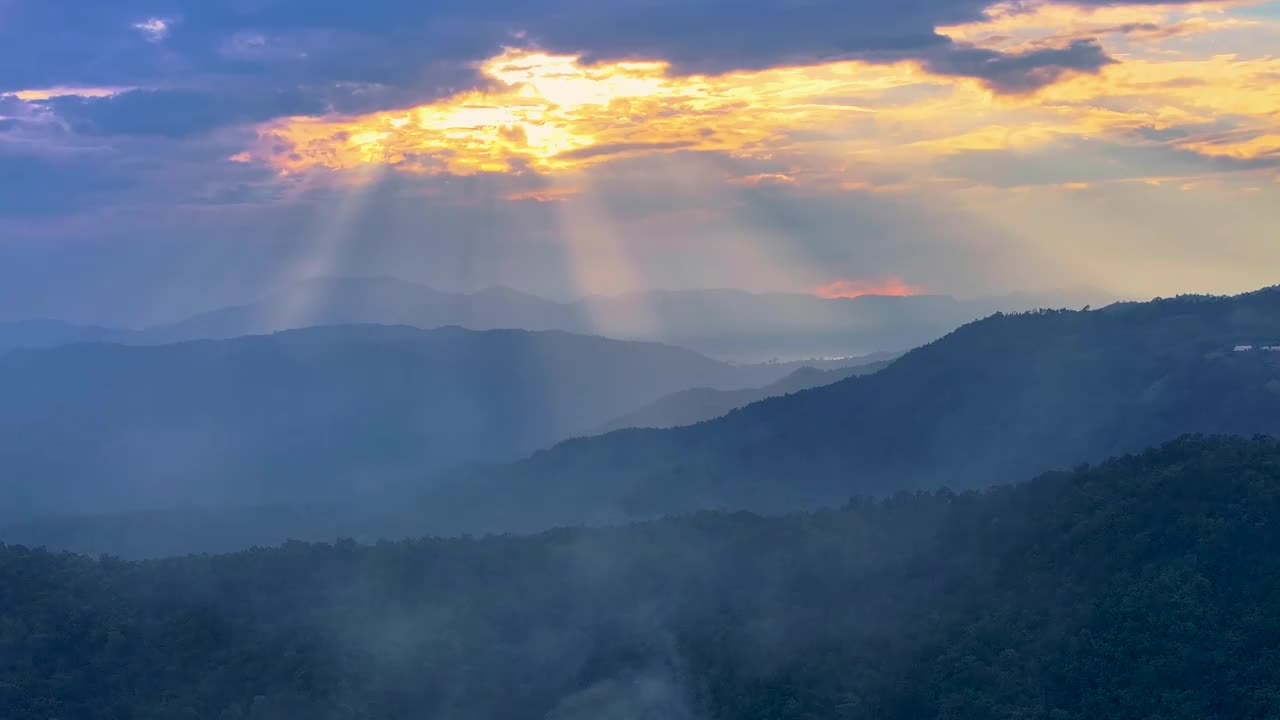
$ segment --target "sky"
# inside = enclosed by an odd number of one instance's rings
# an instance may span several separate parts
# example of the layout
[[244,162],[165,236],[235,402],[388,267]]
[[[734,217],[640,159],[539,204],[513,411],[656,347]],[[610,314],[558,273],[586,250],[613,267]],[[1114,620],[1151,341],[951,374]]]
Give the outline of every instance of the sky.
[[147,325],[250,299],[309,276],[388,274],[456,291],[503,284],[557,298],[654,288],[732,287],[838,296],[870,292],[980,295],[1084,286],[1127,297],[1239,291],[1280,283],[1280,3],[1236,0],[1209,2],[979,0],[497,0],[490,2],[397,0],[0,0],[0,317],[52,316],[82,322]]

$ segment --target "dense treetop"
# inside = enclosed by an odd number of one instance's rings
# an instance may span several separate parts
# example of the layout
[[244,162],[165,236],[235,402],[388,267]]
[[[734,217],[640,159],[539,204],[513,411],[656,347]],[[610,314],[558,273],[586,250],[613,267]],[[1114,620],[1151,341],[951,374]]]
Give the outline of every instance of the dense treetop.
[[13,720],[60,718],[610,718],[1113,718],[1275,718],[1280,706],[1280,444],[1270,439],[1186,438],[1140,455],[979,492],[917,492],[851,502],[839,509],[768,518],[747,514],[700,514],[617,529],[553,531],[532,537],[289,545],[222,556],[132,563],[0,546],[0,716]]

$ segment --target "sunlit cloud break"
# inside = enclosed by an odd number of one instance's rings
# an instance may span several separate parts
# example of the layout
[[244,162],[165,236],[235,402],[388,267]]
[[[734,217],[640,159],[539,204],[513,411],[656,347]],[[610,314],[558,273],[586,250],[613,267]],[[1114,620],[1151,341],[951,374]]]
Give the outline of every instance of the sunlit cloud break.
[[835,98],[813,103],[818,96],[848,93],[872,93],[911,83],[920,72],[909,65],[875,67],[847,62],[818,68],[788,68],[714,76],[672,76],[666,61],[585,64],[574,56],[511,50],[482,64],[482,72],[495,82],[495,89],[467,92],[430,105],[351,118],[318,119],[296,118],[270,126],[265,133],[271,144],[283,144],[287,151],[270,154],[270,161],[289,173],[312,168],[346,169],[365,164],[388,164],[410,171],[464,174],[530,169],[545,172],[575,169],[622,156],[676,150],[710,150],[743,155],[764,154],[784,140],[788,128],[823,123],[859,108]]
[[[943,29],[965,40],[981,43],[1061,44],[1079,37],[1059,38],[1048,22],[1078,15],[1074,27],[1101,32],[1110,27],[1125,43],[1126,54],[1094,73],[1068,73],[1032,94],[997,94],[976,78],[938,75],[914,60],[887,64],[845,61],[709,75],[680,75],[664,60],[586,63],[579,57],[512,48],[478,65],[489,85],[420,106],[355,116],[295,117],[267,124],[253,156],[286,173],[383,165],[414,173],[568,173],[622,157],[686,151],[713,152],[772,164],[772,170],[744,172],[736,184],[827,182],[832,187],[872,190],[887,185],[876,168],[893,166],[898,177],[887,183],[891,189],[904,188],[902,177],[947,181],[932,165],[938,157],[960,152],[1027,150],[1070,139],[1089,138],[1136,146],[1165,147],[1196,155],[1252,160],[1276,156],[1280,135],[1280,58],[1227,55],[1192,57],[1160,47],[1167,38],[1151,29],[1177,26],[1191,33],[1212,33],[1237,26],[1221,17],[1221,4],[1075,10],[1063,5],[1040,5],[1033,14],[992,10],[990,23]],[[1090,177],[1073,177],[1052,184],[1090,181]]]
[[854,298],[866,296],[881,296],[904,297],[925,294],[925,288],[909,284],[900,278],[890,277],[870,280],[840,279],[813,289],[813,294],[826,299]]
[[[233,282],[258,295],[305,275],[350,272],[403,274],[433,285],[471,289],[500,283],[558,297],[652,288],[723,287],[838,295],[899,290],[870,282],[887,277],[932,294],[1002,293],[1048,282],[1095,286],[1125,296],[1188,290],[1227,292],[1273,283],[1280,256],[1280,3],[1245,0],[986,0],[745,3],[450,4],[384,0],[368,4],[251,0],[78,3],[94,12],[70,12],[76,1],[0,2],[0,53],[6,60],[0,107],[0,244],[64,261],[67,287],[78,288],[83,238],[148,268],[92,260],[105,276],[157,295],[219,276],[157,255],[148,248],[210,245]],[[184,306],[136,299],[141,324],[167,321],[206,304],[192,290]],[[0,265],[0,287],[30,282],[22,254]],[[194,275],[171,280],[149,263]]]

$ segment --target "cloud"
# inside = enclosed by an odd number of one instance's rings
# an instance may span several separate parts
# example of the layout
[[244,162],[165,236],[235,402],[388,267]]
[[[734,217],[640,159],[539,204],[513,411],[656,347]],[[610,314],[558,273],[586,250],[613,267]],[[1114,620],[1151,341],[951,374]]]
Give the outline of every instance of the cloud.
[[1016,94],[1032,92],[1056,82],[1069,72],[1093,73],[1114,62],[1096,40],[1086,39],[1074,41],[1064,48],[1040,48],[1019,52],[1001,53],[993,50],[971,46],[957,46],[926,64],[930,70],[939,74],[979,78],[990,87],[1000,92]]
[[153,17],[132,24],[132,27],[144,35],[149,42],[161,42],[168,36],[171,28],[172,21],[163,18]]
[[752,186],[766,184],[791,184],[795,183],[795,178],[784,173],[756,173],[739,177],[731,178],[730,182],[734,184]]
[[48,106],[77,132],[92,135],[149,135],[169,137],[187,137],[231,125],[258,123],[283,115],[317,113],[325,111],[324,99],[298,90],[260,93],[251,90],[239,93],[229,89],[223,92],[180,90],[132,90],[102,97],[64,96],[49,99]]
[[999,187],[1047,186],[1069,186],[1076,183],[1137,182],[1155,182],[1174,179],[1182,180],[1224,173],[1262,171],[1280,167],[1280,156],[1243,159],[1207,155],[1182,148],[1174,144],[1152,142],[1135,144],[1075,139],[1065,139],[1042,147],[1019,152],[977,150],[953,154],[939,158],[936,163],[940,172],[984,185]]
[[538,203],[551,203],[568,201],[582,192],[580,188],[570,187],[551,187],[512,191],[501,196],[503,200],[516,202],[531,201]]
[[[0,31],[0,91],[66,85],[176,88],[234,79],[257,95],[301,86],[312,90],[344,83],[390,87],[422,99],[467,89],[476,79],[468,67],[519,41],[556,53],[580,54],[589,62],[644,58],[667,60],[675,72],[707,74],[853,59],[877,61],[926,60],[951,71],[988,79],[992,66],[999,71],[993,87],[1022,89],[1054,78],[1054,71],[1036,72],[1036,66],[1088,68],[1087,45],[1069,55],[1024,52],[976,63],[972,48],[938,32],[936,28],[988,22],[987,0],[935,0],[905,4],[897,0],[811,0],[783,4],[776,0],[621,0],[614,2],[505,0],[484,4],[454,0],[374,0],[360,4],[339,0],[125,0],[87,5],[79,0],[46,0],[16,6]],[[1075,6],[1110,7],[1113,0],[1088,0]]]
[[[234,173],[253,169],[197,157],[174,159],[165,178],[155,177],[158,168],[138,168],[126,191],[82,205],[83,221],[60,230],[76,216],[63,213],[38,226],[0,215],[0,233],[28,255],[18,262],[0,242],[0,288],[46,298],[47,306],[26,305],[24,313],[133,325],[170,320],[211,307],[260,296],[331,259],[331,272],[366,275],[392,274],[446,289],[471,290],[501,283],[551,296],[657,287],[727,287],[803,291],[838,277],[887,276],[898,273],[939,292],[979,284],[1016,282],[1008,264],[1020,258],[1012,247],[994,253],[1000,234],[920,198],[887,198],[844,192],[816,195],[796,185],[740,187],[719,179],[768,167],[710,155],[679,154],[633,158],[594,166],[563,194],[545,178],[494,173],[463,177],[382,172],[372,181],[308,185],[302,178],[275,199],[254,195],[271,187]],[[147,154],[163,155],[173,141],[146,140]],[[38,288],[19,269],[43,266]],[[632,284],[614,285],[613,277],[626,271]],[[201,201],[202,191],[226,189]],[[611,242],[618,252],[611,256],[603,250]],[[260,189],[237,188],[240,181]]]
[[1132,34],[1161,38],[1251,24],[1249,20],[1225,15],[1234,6],[1246,5],[1256,0],[1204,0],[1197,2],[1170,2],[1162,0],[1101,1],[1041,0],[1036,2],[997,2],[988,7],[977,21],[938,27],[939,33],[957,41],[993,47],[1016,47],[1036,37],[1048,37],[1057,40]]
[[125,90],[126,88],[61,87],[60,87],[20,90],[4,97],[13,97],[27,102],[36,101],[42,101],[60,97],[69,97],[94,98],[109,97]]
[[0,117],[12,117],[22,115],[28,111],[29,105],[20,98],[14,95],[0,95]]
[[585,160],[639,153],[685,149],[692,147],[695,143],[691,141],[655,141],[651,142],[624,142],[605,144],[601,144],[570,150],[560,153],[558,157],[568,160]]
[[[0,135],[0,209],[0,222],[7,218],[69,218],[105,212],[151,212],[158,208],[175,209],[184,205],[216,202],[235,193],[267,199],[279,196],[283,189],[270,169],[231,160],[234,150],[248,141],[244,132],[225,132],[194,143],[167,137],[134,137],[115,139],[109,143],[93,142],[72,134],[51,118],[34,114]],[[31,113],[33,105],[25,102],[21,109]]]
[[[1280,77],[1275,18],[1239,12],[1234,2],[902,0],[618,0],[498,0],[484,5],[458,0],[114,0],[9,3],[0,36],[0,236],[64,239],[64,267],[83,267],[74,237],[119,254],[110,266],[124,288],[144,277],[158,296],[186,281],[244,283],[251,295],[331,244],[341,262],[376,272],[405,272],[435,284],[533,283],[542,292],[573,287],[575,251],[593,268],[629,260],[631,277],[668,286],[731,284],[804,290],[845,278],[904,277],[938,292],[972,289],[989,282],[1034,284],[1044,249],[1082,227],[1099,252],[1128,242],[1135,210],[1106,196],[1175,203],[1228,197],[1230,211],[1195,206],[1255,247],[1248,263],[1220,277],[1253,279],[1280,258],[1265,249],[1280,187],[1271,181],[1280,144]],[[1205,231],[1154,204],[1143,232],[1202,244]],[[1030,203],[1065,197],[1051,230]],[[178,272],[196,256],[220,258],[211,274]]]
[[[663,61],[586,62],[581,57],[509,50],[479,65],[488,82],[485,90],[461,93],[430,104],[365,115],[291,119],[268,125],[254,156],[290,173],[378,165],[425,173],[528,172],[567,174],[623,155],[691,150],[773,162],[768,172],[785,175],[804,184],[866,189],[909,186],[912,176],[927,179],[939,156],[978,151],[1029,151],[1078,138],[1100,138],[1117,146],[1149,143],[1153,133],[1213,124],[1213,132],[1186,133],[1168,142],[1185,152],[1247,160],[1267,157],[1280,147],[1280,88],[1267,80],[1280,66],[1274,59],[1134,60],[1113,63],[1095,42],[1081,40],[1065,48],[1041,48],[1003,56],[973,46],[959,68],[902,61],[893,65],[848,61],[699,76],[679,76]],[[1072,156],[1057,159],[1064,182],[1075,181]],[[986,87],[995,84],[1006,91],[994,97]],[[1247,162],[1222,166],[1249,169]]]

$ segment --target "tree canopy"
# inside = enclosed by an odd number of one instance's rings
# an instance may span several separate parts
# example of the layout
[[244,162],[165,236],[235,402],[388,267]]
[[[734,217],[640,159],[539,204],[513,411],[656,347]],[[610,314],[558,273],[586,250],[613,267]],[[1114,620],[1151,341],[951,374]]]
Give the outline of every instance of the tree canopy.
[[856,499],[837,509],[780,516],[704,513],[613,529],[564,529],[524,538],[503,536],[376,543],[290,544],[227,555],[134,562],[0,546],[0,716],[10,720],[62,718],[557,718],[1039,718],[1047,719],[1270,718],[1280,713],[1280,465],[1280,443],[1265,438],[1188,437],[1141,454],[983,491],[902,492],[883,499]]

